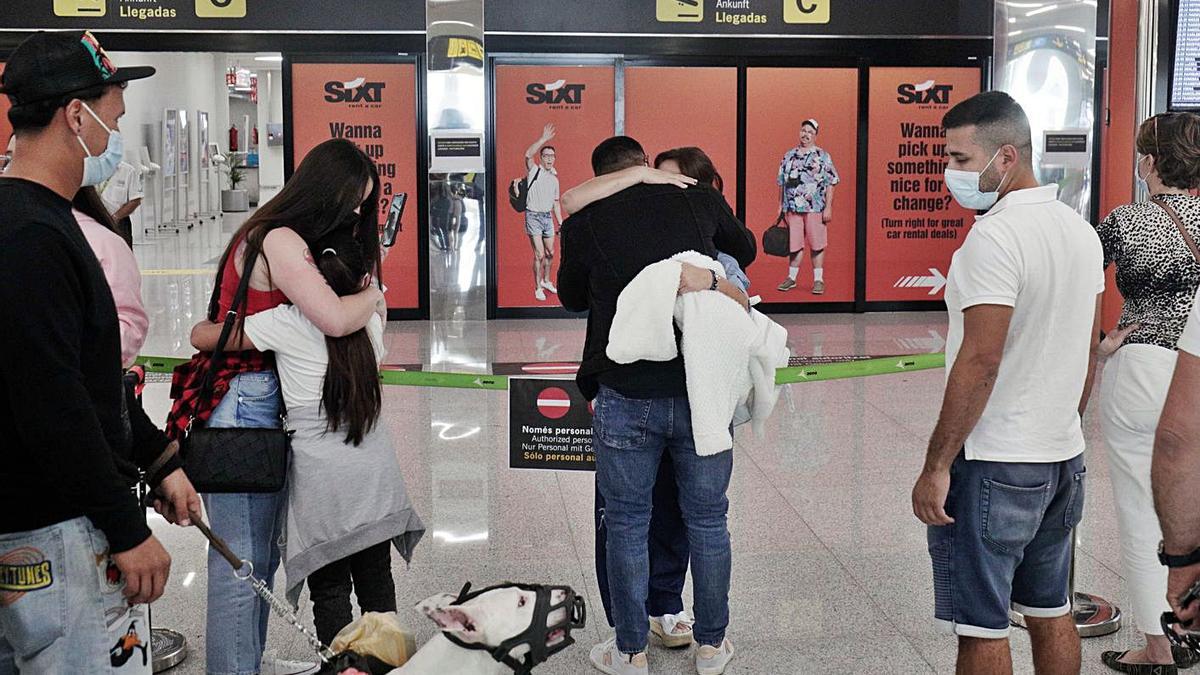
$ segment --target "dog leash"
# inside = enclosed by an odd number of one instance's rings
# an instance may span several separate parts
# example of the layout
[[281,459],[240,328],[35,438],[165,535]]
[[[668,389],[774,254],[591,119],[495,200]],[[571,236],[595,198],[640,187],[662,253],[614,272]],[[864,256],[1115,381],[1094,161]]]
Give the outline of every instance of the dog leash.
[[[193,514],[191,520],[214,548],[232,566],[234,578],[249,584],[252,590],[267,603],[278,616],[286,621],[303,635],[325,664],[332,663],[337,657],[330,648],[321,642],[317,636],[300,622],[295,613],[268,588],[266,583],[254,576],[253,564],[249,560],[240,559],[228,546],[225,541],[214,533],[201,518]],[[245,569],[245,573],[238,573]]]

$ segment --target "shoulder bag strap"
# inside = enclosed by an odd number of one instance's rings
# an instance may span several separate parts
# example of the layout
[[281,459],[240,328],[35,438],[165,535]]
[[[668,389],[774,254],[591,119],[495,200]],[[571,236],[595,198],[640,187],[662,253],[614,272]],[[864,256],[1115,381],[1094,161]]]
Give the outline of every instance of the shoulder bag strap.
[[240,312],[244,311],[247,299],[250,281],[257,258],[246,260],[241,278],[230,307],[225,316],[223,327],[216,346],[210,357],[208,370],[201,383],[198,401],[206,402],[211,398],[215,382],[216,374],[222,364],[227,343],[236,323]]
[[1151,200],[1165,211],[1178,228],[1181,235],[1191,251],[1196,262],[1200,263],[1200,250],[1188,231],[1177,211],[1172,206],[1159,196],[1154,196]]

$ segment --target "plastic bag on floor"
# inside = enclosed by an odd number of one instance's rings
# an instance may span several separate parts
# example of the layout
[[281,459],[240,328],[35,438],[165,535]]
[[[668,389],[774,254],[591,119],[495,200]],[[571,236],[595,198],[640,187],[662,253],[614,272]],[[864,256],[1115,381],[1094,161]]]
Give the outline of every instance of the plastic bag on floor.
[[334,653],[352,652],[358,656],[375,658],[395,668],[405,664],[416,651],[415,637],[403,629],[396,613],[369,612],[340,631],[330,646]]

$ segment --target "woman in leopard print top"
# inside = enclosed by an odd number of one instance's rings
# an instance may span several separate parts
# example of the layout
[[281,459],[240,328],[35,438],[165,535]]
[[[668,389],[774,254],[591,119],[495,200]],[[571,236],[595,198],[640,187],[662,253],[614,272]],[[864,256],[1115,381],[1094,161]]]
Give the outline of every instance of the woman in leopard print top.
[[1174,370],[1177,342],[1186,323],[1200,279],[1200,261],[1167,210],[1176,211],[1192,241],[1200,240],[1200,198],[1189,193],[1200,184],[1200,117],[1192,113],[1169,113],[1154,116],[1140,126],[1136,141],[1138,178],[1145,180],[1151,196],[1164,202],[1166,208],[1153,201],[1119,206],[1097,228],[1104,249],[1105,263],[1117,266],[1117,285],[1125,299],[1120,330],[1108,343],[1120,345],[1105,366],[1101,395],[1101,413],[1118,518],[1124,574],[1137,623],[1148,639],[1145,649],[1104,653],[1101,660],[1113,670],[1130,673],[1160,672],[1174,674],[1178,665],[1191,665],[1184,652],[1174,654],[1159,625],[1159,616],[1169,609],[1166,599],[1167,571],[1157,560],[1156,551],[1161,535],[1151,493],[1151,461],[1155,432]]

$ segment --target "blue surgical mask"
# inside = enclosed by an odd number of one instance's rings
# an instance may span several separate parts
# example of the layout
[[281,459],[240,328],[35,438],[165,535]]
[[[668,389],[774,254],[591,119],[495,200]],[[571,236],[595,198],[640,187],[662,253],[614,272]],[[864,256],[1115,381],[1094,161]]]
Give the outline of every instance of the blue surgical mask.
[[1139,158],[1135,164],[1135,176],[1140,187],[1149,190],[1147,180],[1148,176],[1142,176],[1141,170],[1142,160],[1146,159],[1150,155],[1144,155]]
[[965,208],[978,211],[985,211],[994,206],[999,197],[999,188],[1003,186],[1007,173],[1001,178],[997,191],[989,192],[983,192],[979,186],[981,175],[991,166],[1001,149],[997,150],[982,171],[977,172],[960,170],[947,168],[944,173],[945,183],[956,201]]
[[107,180],[113,175],[123,158],[123,138],[119,132],[109,128],[86,103],[81,102],[84,108],[109,134],[107,147],[101,155],[94,157],[81,137],[77,135],[77,140],[87,155],[84,161],[84,170],[81,187],[97,186]]

